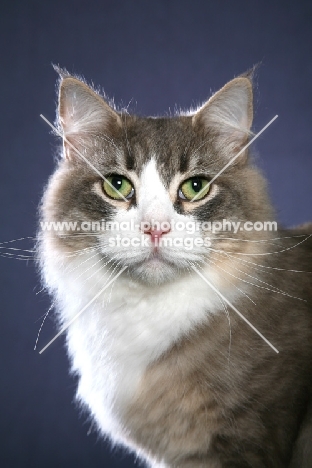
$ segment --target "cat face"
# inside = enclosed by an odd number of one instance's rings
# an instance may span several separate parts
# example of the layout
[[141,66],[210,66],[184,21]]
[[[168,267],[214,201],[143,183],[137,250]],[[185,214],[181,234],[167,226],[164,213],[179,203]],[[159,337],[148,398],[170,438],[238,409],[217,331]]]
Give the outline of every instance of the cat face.
[[64,136],[63,156],[47,190],[43,204],[44,221],[76,223],[74,230],[51,233],[60,254],[96,249],[104,262],[127,267],[133,279],[150,284],[157,284],[173,280],[178,275],[185,274],[192,264],[220,262],[220,249],[230,254],[250,248],[247,243],[229,242],[229,238],[246,239],[246,232],[211,232],[208,225],[222,221],[254,221],[268,219],[271,213],[266,198],[263,180],[257,171],[249,164],[247,152],[243,152],[231,167],[214,181],[210,182],[247,142],[252,118],[252,95],[250,79],[244,77],[235,79],[224,87],[196,112],[169,118],[142,118],[118,112],[92,90],[76,78],[65,76],[60,83],[58,122]]

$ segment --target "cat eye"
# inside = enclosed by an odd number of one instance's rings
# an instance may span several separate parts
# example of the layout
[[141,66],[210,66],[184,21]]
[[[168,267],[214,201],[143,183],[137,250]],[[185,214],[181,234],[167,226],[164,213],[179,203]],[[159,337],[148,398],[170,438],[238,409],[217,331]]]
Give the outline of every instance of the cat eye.
[[183,182],[180,187],[178,193],[179,197],[183,200],[191,201],[199,192],[201,192],[199,196],[195,200],[200,200],[204,198],[208,194],[210,190],[210,186],[209,182],[206,178],[202,177],[192,177]]
[[112,175],[105,178],[107,179],[103,182],[103,189],[106,195],[116,200],[131,199],[134,194],[134,188],[131,182],[125,177],[117,174]]

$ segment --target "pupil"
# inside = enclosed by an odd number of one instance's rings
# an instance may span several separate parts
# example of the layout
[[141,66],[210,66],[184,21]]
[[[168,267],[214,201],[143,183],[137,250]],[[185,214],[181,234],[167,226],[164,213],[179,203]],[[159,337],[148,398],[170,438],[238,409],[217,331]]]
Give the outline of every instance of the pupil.
[[202,181],[199,179],[194,179],[192,182],[192,187],[193,191],[198,193],[201,190],[202,186]]
[[117,177],[113,177],[112,180],[112,184],[117,190],[121,190],[120,189],[122,185],[122,179]]

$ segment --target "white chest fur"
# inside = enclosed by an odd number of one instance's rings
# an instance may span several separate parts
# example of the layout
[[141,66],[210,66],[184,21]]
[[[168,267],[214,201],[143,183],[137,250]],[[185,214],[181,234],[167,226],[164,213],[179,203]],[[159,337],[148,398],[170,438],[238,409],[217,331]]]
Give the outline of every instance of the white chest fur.
[[[220,300],[196,274],[187,274],[170,283],[157,286],[145,286],[134,282],[128,278],[125,271],[124,277],[120,277],[91,304],[73,323],[68,329],[67,336],[68,347],[73,369],[79,375],[78,398],[89,407],[104,432],[120,432],[119,422],[123,412],[131,400],[148,365],[156,359],[182,335],[188,332],[196,325],[208,319],[210,314],[220,309]],[[82,258],[71,260],[67,268],[60,269],[52,257],[46,264],[46,276],[51,287],[57,290],[57,295],[60,299],[61,315],[64,323],[72,319],[99,291],[110,279],[109,271],[103,267],[94,275],[94,266],[96,259],[88,254]]]

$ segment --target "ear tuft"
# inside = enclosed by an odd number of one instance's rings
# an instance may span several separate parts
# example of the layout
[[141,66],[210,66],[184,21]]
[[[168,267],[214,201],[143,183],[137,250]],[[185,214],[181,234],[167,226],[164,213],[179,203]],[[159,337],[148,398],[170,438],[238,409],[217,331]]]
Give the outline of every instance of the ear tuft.
[[58,75],[59,75],[60,79],[64,79],[66,77],[71,76],[69,72],[64,68],[60,67],[59,65],[53,64],[52,65],[53,69],[55,70]]

